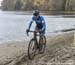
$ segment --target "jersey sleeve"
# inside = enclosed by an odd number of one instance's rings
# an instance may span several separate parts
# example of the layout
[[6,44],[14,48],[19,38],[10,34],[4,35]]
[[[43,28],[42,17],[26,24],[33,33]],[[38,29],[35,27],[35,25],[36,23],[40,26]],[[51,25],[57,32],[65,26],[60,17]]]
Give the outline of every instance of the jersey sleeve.
[[32,24],[34,20],[33,16],[31,21],[30,21],[28,29],[30,29]]
[[42,25],[43,23],[42,31],[46,29],[46,24],[44,18],[42,16]]

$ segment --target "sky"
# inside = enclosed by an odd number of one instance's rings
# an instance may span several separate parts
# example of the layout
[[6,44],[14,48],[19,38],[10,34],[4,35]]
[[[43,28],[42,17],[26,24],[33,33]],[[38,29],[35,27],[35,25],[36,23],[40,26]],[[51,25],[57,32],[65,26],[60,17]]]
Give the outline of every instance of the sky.
[[0,0],[0,7],[1,5],[1,1],[3,0]]

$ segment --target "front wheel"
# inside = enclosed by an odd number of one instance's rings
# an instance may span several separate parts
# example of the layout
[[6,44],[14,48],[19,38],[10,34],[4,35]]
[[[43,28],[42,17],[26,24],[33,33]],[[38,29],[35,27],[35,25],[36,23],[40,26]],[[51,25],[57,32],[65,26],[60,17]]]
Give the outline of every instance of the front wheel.
[[46,46],[46,37],[44,36],[42,37],[40,37],[39,44],[40,49],[39,47],[39,53],[44,53]]
[[36,51],[36,40],[34,38],[30,40],[28,47],[28,55],[29,59],[33,59],[35,55]]

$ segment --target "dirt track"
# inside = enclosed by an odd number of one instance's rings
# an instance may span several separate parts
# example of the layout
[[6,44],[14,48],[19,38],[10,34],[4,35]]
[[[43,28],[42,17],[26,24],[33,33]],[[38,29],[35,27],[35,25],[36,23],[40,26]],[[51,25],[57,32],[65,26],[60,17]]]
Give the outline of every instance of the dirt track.
[[47,40],[47,44],[46,51],[44,54],[37,54],[33,60],[29,60],[27,56],[25,57],[18,63],[15,65],[75,65],[75,48],[71,46],[73,45],[72,44],[74,41],[74,34],[70,33],[69,34],[61,35],[56,36],[48,38]]

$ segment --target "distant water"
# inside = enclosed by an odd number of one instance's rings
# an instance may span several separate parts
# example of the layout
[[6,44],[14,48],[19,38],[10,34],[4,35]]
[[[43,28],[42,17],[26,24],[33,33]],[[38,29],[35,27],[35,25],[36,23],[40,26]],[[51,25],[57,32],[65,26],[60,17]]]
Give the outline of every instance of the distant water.
[[[15,41],[27,40],[29,37],[27,37],[25,32],[31,19],[32,15],[27,15],[26,12],[12,12],[0,11],[0,42]],[[75,26],[75,18],[64,18],[60,16],[55,16],[43,15],[45,18],[47,28],[46,29],[46,36],[48,34],[52,34],[49,32],[54,32],[56,30],[60,30],[64,29],[75,28],[74,24]],[[33,31],[35,27],[35,23],[33,23],[31,28]]]

